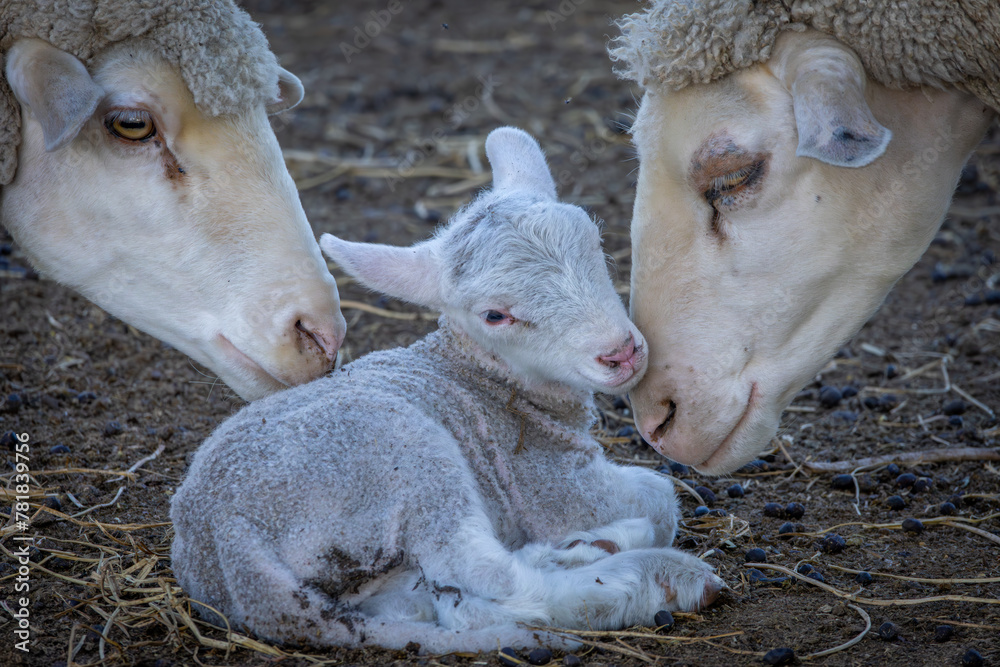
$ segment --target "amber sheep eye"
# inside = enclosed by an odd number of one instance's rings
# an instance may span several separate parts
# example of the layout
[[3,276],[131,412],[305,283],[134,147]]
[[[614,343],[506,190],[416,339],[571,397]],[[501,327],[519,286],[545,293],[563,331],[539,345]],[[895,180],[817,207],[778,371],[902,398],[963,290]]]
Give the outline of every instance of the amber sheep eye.
[[124,109],[112,112],[106,118],[105,123],[110,132],[123,139],[131,141],[142,141],[156,135],[156,128],[149,113],[145,111],[136,109]]

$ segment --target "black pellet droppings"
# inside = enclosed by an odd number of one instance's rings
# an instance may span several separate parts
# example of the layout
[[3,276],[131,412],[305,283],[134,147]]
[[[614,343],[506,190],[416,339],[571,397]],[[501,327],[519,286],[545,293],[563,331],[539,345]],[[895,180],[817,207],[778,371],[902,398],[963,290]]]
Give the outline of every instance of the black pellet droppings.
[[114,436],[118,435],[123,432],[123,427],[119,422],[115,421],[109,421],[105,426],[103,432],[105,436]]
[[709,511],[708,516],[719,517],[724,517],[728,516],[728,512],[724,509],[718,508],[714,508]]
[[922,493],[931,490],[933,487],[933,482],[932,478],[922,477],[916,480],[911,489],[911,493]]
[[8,431],[0,435],[0,449],[9,450],[14,451],[16,445],[19,441],[16,435],[13,431]]
[[957,508],[952,502],[946,502],[941,503],[938,509],[940,515],[947,516],[953,516],[958,513]]
[[716,496],[713,491],[707,487],[703,486],[697,486],[693,489],[700,495],[707,505],[712,505],[717,500]]
[[908,518],[902,521],[902,528],[904,532],[921,533],[924,529],[924,525],[920,520],[913,518]]
[[854,477],[849,474],[837,474],[832,479],[832,485],[834,489],[843,490],[849,490],[853,491],[855,487]]
[[847,423],[852,423],[857,421],[858,417],[858,412],[847,410],[838,410],[831,413],[831,417],[835,420]]
[[912,473],[904,473],[899,475],[896,479],[896,487],[912,487],[917,479],[916,475]]
[[880,625],[877,632],[880,638],[885,641],[893,641],[898,638],[899,630],[895,624],[887,621]]
[[862,404],[866,409],[873,410],[877,409],[880,405],[878,397],[872,396],[868,396],[862,399]]
[[22,406],[23,406],[24,402],[21,396],[16,393],[12,393],[7,398],[5,402],[5,406],[8,411],[13,413],[19,411]]
[[97,399],[97,395],[91,391],[85,391],[80,393],[76,395],[76,400],[81,403],[89,403]]
[[745,494],[744,490],[741,484],[737,483],[730,486],[726,489],[727,495],[731,498],[743,498]]
[[835,387],[829,386],[825,386],[820,389],[819,396],[819,401],[822,407],[829,408],[835,407],[840,403],[843,398],[841,391]]
[[47,507],[54,510],[61,511],[62,507],[59,499],[53,496],[47,496],[43,499],[42,504]]
[[978,294],[971,294],[966,297],[964,301],[964,305],[969,306],[977,306],[982,305],[983,301],[982,295]]
[[763,508],[763,514],[768,517],[779,518],[785,516],[785,509],[780,504],[771,502],[765,504]]
[[969,648],[963,656],[961,664],[965,667],[983,667],[984,663],[982,655],[975,649]]
[[668,632],[673,629],[675,622],[671,612],[667,610],[661,610],[656,613],[654,617],[654,627],[659,630],[664,632]]
[[906,502],[902,497],[898,495],[894,495],[889,497],[886,502],[890,509],[897,511],[904,509],[906,506]]
[[893,476],[898,476],[900,473],[900,469],[898,465],[894,463],[890,463],[886,468],[885,471],[888,475]]
[[71,451],[69,447],[63,444],[59,444],[54,446],[49,449],[49,454],[69,454]]
[[949,401],[942,406],[942,414],[949,416],[961,415],[968,411],[968,404],[959,398],[955,400]]
[[805,507],[801,503],[794,502],[786,504],[785,513],[789,518],[795,519],[799,519],[803,517],[805,513]]
[[898,375],[897,367],[893,364],[888,364],[885,370],[885,374],[888,379],[892,379]]
[[[519,659],[516,651],[510,647],[505,647],[500,649],[499,654],[499,662],[507,667],[517,667],[519,663],[515,661]],[[514,657],[514,660],[509,659]]]
[[701,505],[695,508],[694,513],[694,517],[699,517],[707,515],[711,511],[707,506]]
[[984,294],[984,299],[985,303],[991,305],[995,305],[1000,304],[1000,290],[989,290]]
[[805,576],[811,579],[815,580],[821,583],[825,583],[825,579],[820,572],[814,570]]
[[761,548],[752,548],[745,553],[745,562],[762,563],[766,563],[767,559],[766,552]]
[[616,432],[616,437],[632,437],[636,432],[633,426],[624,426]]
[[539,647],[530,651],[527,657],[527,662],[533,665],[545,665],[549,663],[553,656],[552,651],[547,648]]
[[964,424],[964,421],[962,417],[957,415],[949,417],[948,422],[949,426],[961,428]]
[[669,467],[672,473],[679,476],[685,476],[689,474],[689,470],[688,466],[677,462],[670,462]]
[[820,540],[819,545],[820,550],[826,553],[835,554],[842,552],[846,547],[846,542],[844,538],[834,533],[830,533]]
[[757,581],[767,580],[767,576],[763,572],[759,570],[754,568],[747,569],[747,576],[751,582],[759,582]]
[[796,572],[803,575],[807,575],[814,570],[813,566],[808,563],[802,563],[796,568]]
[[846,399],[852,398],[858,394],[858,389],[851,385],[847,385],[840,389],[842,397]]
[[567,654],[563,659],[562,664],[566,667],[579,667],[583,665],[582,660],[578,656],[571,654]]
[[773,665],[777,666],[782,665],[786,665],[795,660],[795,654],[793,649],[785,647],[773,649],[767,652],[763,658],[763,662],[768,665]]
[[949,497],[948,501],[956,506],[956,508],[963,504],[963,495],[960,493],[956,493]]
[[953,626],[946,624],[935,626],[934,635],[934,640],[937,642],[944,642],[949,640],[955,635],[955,631]]
[[878,409],[882,411],[887,412],[898,406],[900,401],[896,395],[892,394],[884,394],[879,398],[878,405]]
[[870,572],[865,571],[861,571],[856,575],[855,580],[858,583],[862,585],[867,585],[873,583],[873,577]]
[[778,534],[780,535],[797,532],[796,528],[797,528],[796,524],[790,522],[786,522],[779,527]]
[[749,474],[753,474],[761,472],[766,472],[770,470],[770,466],[768,462],[761,459],[755,459],[746,464],[737,471],[738,473]]

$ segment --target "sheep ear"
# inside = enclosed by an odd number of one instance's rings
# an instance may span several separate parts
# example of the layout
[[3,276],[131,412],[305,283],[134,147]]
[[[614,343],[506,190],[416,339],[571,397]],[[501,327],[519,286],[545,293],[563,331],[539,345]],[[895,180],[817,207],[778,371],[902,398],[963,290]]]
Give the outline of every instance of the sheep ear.
[[6,77],[17,100],[31,110],[42,126],[46,150],[51,151],[59,149],[74,139],[85,122],[91,117],[104,93],[93,81],[85,66],[77,58],[38,39],[26,39],[18,41],[8,52],[5,69]]
[[304,97],[304,88],[299,78],[287,70],[279,68],[279,98],[267,105],[266,109],[267,115],[274,115],[293,108],[299,104]]
[[796,155],[817,159],[833,166],[861,167],[869,164],[884,153],[893,134],[875,119],[865,99],[866,75],[859,59],[850,49],[832,38],[813,33],[784,33],[777,42],[774,55],[768,64],[775,75],[791,93],[799,140]]
[[346,272],[366,287],[396,298],[434,309],[440,309],[443,305],[440,289],[440,266],[436,254],[436,241],[432,239],[411,247],[397,247],[378,244],[348,242],[329,234],[323,234],[319,240],[322,251]]
[[494,187],[494,191],[515,190],[529,191],[551,200],[556,200],[555,183],[547,166],[544,155],[538,143],[528,133],[513,127],[503,127],[493,130],[488,136],[485,143],[487,157],[492,167]]

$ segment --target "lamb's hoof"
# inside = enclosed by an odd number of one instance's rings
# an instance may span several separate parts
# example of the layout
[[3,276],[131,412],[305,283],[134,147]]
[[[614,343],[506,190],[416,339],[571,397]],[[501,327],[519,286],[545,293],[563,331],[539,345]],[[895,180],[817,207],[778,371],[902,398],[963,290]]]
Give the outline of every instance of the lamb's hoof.
[[599,539],[591,542],[592,545],[601,549],[612,555],[619,553],[620,549],[616,543],[610,540],[604,539]]
[[701,609],[709,606],[718,598],[719,594],[726,586],[722,579],[714,575],[706,581],[702,597],[699,606]]
[[574,540],[564,547],[565,550],[568,550],[580,545],[585,544],[585,541],[581,539]]

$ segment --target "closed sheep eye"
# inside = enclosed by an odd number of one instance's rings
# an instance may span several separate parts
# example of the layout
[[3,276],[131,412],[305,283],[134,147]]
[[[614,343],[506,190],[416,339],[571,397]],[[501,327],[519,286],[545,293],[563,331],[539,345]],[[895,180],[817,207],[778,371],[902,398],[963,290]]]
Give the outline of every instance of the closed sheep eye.
[[758,180],[763,171],[763,161],[757,161],[742,168],[711,179],[709,187],[705,192],[705,196],[708,201],[713,203],[723,197],[734,194]]
[[481,317],[485,321],[487,325],[494,326],[505,324],[511,324],[515,322],[515,320],[508,312],[497,310],[488,310],[481,313]]
[[112,134],[122,139],[130,141],[144,141],[156,135],[156,128],[149,112],[138,109],[119,109],[108,114],[105,119],[105,125]]

